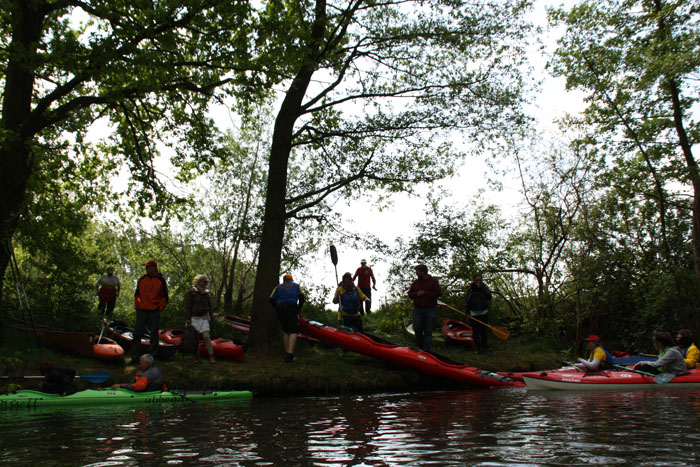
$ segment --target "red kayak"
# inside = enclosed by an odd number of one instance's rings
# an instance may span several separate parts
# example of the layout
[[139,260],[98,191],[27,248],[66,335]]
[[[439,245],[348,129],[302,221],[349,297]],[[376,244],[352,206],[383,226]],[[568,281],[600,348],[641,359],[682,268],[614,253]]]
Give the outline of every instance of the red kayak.
[[473,337],[473,332],[471,327],[465,323],[460,321],[445,318],[442,323],[441,330],[442,334],[447,338],[453,341],[463,344],[472,349],[475,347]]
[[[120,321],[115,321],[110,323],[106,326],[106,330],[111,334],[119,345],[125,350],[130,349],[133,339],[133,329],[129,327],[124,323]],[[172,358],[177,351],[178,346],[159,339],[159,345],[156,358],[160,360],[166,360]],[[140,354],[147,353],[150,345],[150,335],[147,331],[141,339],[140,348]]]
[[115,341],[104,336],[96,335],[94,339],[95,343],[93,346],[93,357],[103,361],[112,361],[124,359],[124,349]]
[[[223,322],[231,326],[238,330],[243,332],[248,333],[250,329],[250,319],[234,315],[223,315],[218,318]],[[301,333],[296,336],[300,339],[312,342],[319,342],[319,340]]]
[[[221,338],[211,338],[214,356],[218,358],[229,359],[237,361],[243,361],[244,357],[244,348],[236,344],[232,341]],[[171,329],[169,330],[161,330],[159,334],[160,339],[171,344],[180,346],[184,332],[177,329]],[[200,336],[198,344],[198,352],[200,356],[209,356],[204,341]]]
[[507,386],[523,386],[522,384],[511,379],[500,375],[456,362],[445,356],[432,352],[424,351],[394,344],[371,334],[342,329],[334,328],[315,321],[310,321],[300,316],[300,329],[305,334],[328,344],[383,360],[404,367],[410,368],[425,374],[448,379],[474,387]]
[[690,389],[700,389],[700,370],[690,370],[688,375],[663,378],[664,375],[645,375],[628,370],[614,371],[609,370],[592,372],[580,371],[570,367],[565,368],[538,372],[530,372],[522,373],[523,380],[529,389],[538,390],[571,390],[604,391],[622,390],[626,391],[641,390]]

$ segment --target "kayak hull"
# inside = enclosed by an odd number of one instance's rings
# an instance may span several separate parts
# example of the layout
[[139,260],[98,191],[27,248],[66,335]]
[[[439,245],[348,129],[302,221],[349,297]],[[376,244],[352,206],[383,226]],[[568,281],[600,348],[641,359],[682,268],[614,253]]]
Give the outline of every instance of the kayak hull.
[[[125,389],[109,389],[93,390],[89,389],[65,396],[54,394],[48,394],[32,390],[22,390],[8,394],[0,395],[0,409],[19,408],[31,408],[65,406],[123,405],[156,405],[190,403],[193,402],[172,392],[168,391],[163,392],[159,391],[142,393],[129,391]],[[188,398],[200,402],[214,403],[227,401],[246,400],[252,398],[252,393],[248,391],[177,391]]]
[[99,360],[106,361],[118,361],[123,359],[125,353],[123,348],[115,341],[106,337],[97,335],[94,339],[95,343],[93,346],[93,357]]
[[[116,321],[107,325],[106,329],[114,338],[119,345],[127,352],[130,350],[133,340],[133,329],[128,327],[122,322]],[[155,358],[161,360],[167,360],[173,357],[178,349],[178,345],[171,344],[159,339],[159,347]],[[139,351],[141,355],[148,353],[150,342],[150,335],[146,332],[141,340]]]
[[[244,361],[244,348],[230,340],[219,338],[211,338],[212,346],[215,358],[229,359],[237,361]],[[184,332],[177,329],[172,329],[168,330],[161,330],[159,335],[161,340],[177,346],[181,344]],[[203,339],[199,339],[198,344],[198,355],[208,357],[208,352],[205,343]]]
[[460,321],[448,319],[443,319],[441,327],[441,331],[444,336],[451,341],[459,343],[473,349],[475,348],[472,327]]
[[[235,315],[223,315],[219,317],[220,321],[242,332],[249,333],[250,329],[250,319]],[[311,342],[319,342],[319,340],[315,338],[306,335],[302,333],[298,333],[297,338],[299,339]]]
[[456,362],[445,356],[435,353],[397,345],[376,336],[366,333],[357,332],[349,328],[341,329],[335,328],[300,317],[300,329],[307,335],[346,350],[377,358],[400,366],[413,369],[427,375],[443,378],[474,387],[509,386],[522,386],[522,383],[516,382],[509,378],[490,372]]
[[615,371],[583,372],[573,369],[564,369],[536,372],[522,373],[522,378],[529,390],[573,390],[596,391],[626,391],[649,390],[688,389],[700,389],[700,373],[695,370],[691,370],[690,374],[673,378],[670,382],[662,384],[655,383],[653,376],[648,376],[629,371]]

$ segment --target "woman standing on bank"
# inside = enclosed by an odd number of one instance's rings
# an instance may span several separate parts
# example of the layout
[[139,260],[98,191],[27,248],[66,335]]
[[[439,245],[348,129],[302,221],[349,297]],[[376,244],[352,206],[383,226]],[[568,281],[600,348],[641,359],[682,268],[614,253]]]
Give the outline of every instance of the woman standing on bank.
[[[210,335],[210,322],[213,318],[213,309],[209,292],[207,287],[209,281],[207,275],[201,274],[195,277],[193,287],[185,294],[185,308],[186,326],[191,327],[198,333],[202,335],[209,356],[209,360],[212,364],[216,363],[214,356]],[[195,352],[196,362],[200,361],[197,344]]]

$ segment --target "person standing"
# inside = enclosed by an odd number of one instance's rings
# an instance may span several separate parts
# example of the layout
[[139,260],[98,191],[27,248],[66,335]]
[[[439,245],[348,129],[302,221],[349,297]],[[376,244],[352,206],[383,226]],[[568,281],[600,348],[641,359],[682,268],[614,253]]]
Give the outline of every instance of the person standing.
[[[208,288],[209,279],[205,274],[199,274],[194,279],[193,287],[186,293],[184,302],[186,323],[186,327],[192,328],[197,334],[201,334],[205,344],[208,354],[210,363],[215,364],[216,362],[213,351],[213,348],[210,336],[210,323],[213,318],[213,308],[210,296],[210,292]],[[199,350],[199,346],[195,344],[195,356],[196,362],[200,363]]]
[[136,286],[134,302],[136,313],[136,323],[134,327],[132,344],[130,349],[131,359],[131,364],[137,364],[141,353],[140,348],[140,343],[147,327],[150,333],[150,342],[148,354],[156,358],[159,344],[159,328],[160,314],[166,307],[169,301],[167,283],[159,271],[156,261],[151,260],[144,264],[147,273],[139,279]]
[[413,300],[414,306],[412,314],[412,319],[418,348],[428,351],[432,350],[432,338],[433,322],[436,316],[437,310],[437,299],[442,293],[440,285],[437,279],[429,275],[427,266],[424,264],[420,264],[414,267],[417,279],[413,281],[408,292],[408,296]]
[[484,324],[489,324],[489,317],[488,313],[490,304],[492,299],[492,293],[483,281],[482,274],[478,273],[473,276],[473,280],[468,289],[466,295],[466,308],[469,314],[480,321],[471,320],[476,353],[483,353],[488,352],[488,329]]
[[[361,266],[356,271],[352,279],[353,280],[358,279],[357,286],[368,299],[364,304],[364,311],[362,305],[359,309],[361,316],[366,312],[368,316],[371,312],[371,304],[372,288],[376,289],[376,279],[373,274],[371,267],[367,266],[366,259],[361,259]],[[370,287],[370,280],[372,284]]]
[[283,342],[285,350],[285,362],[290,363],[296,360],[294,353],[295,346],[299,329],[299,316],[305,301],[305,297],[301,290],[300,286],[294,282],[290,274],[283,275],[283,282],[274,289],[269,299],[277,314],[284,334],[283,338]]
[[334,295],[333,303],[340,304],[338,314],[338,320],[345,326],[351,327],[354,330],[362,332],[363,328],[361,313],[362,307],[361,301],[369,302],[369,298],[354,284],[351,272],[347,272],[343,274],[341,283],[337,288]]
[[115,304],[120,292],[120,282],[117,276],[113,274],[115,269],[110,265],[106,270],[106,274],[100,277],[96,283],[96,290],[99,301],[98,304],[98,310],[103,320],[112,320]]

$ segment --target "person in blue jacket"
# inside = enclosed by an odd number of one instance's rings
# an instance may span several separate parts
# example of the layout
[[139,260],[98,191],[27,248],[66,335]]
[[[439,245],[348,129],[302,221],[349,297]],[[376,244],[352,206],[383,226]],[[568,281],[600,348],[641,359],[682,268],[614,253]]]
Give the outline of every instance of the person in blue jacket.
[[283,340],[285,351],[285,362],[290,363],[296,360],[294,356],[294,351],[299,329],[299,316],[303,305],[305,301],[305,297],[301,290],[300,286],[294,282],[290,274],[283,275],[283,282],[274,289],[270,297],[270,302],[275,309],[281,325],[284,335]]
[[343,276],[341,282],[334,293],[333,303],[339,304],[338,317],[343,326],[349,327],[357,331],[363,332],[363,327],[361,315],[362,305],[363,301],[367,302],[371,300],[363,293],[361,289],[355,286],[351,272],[346,272]]

